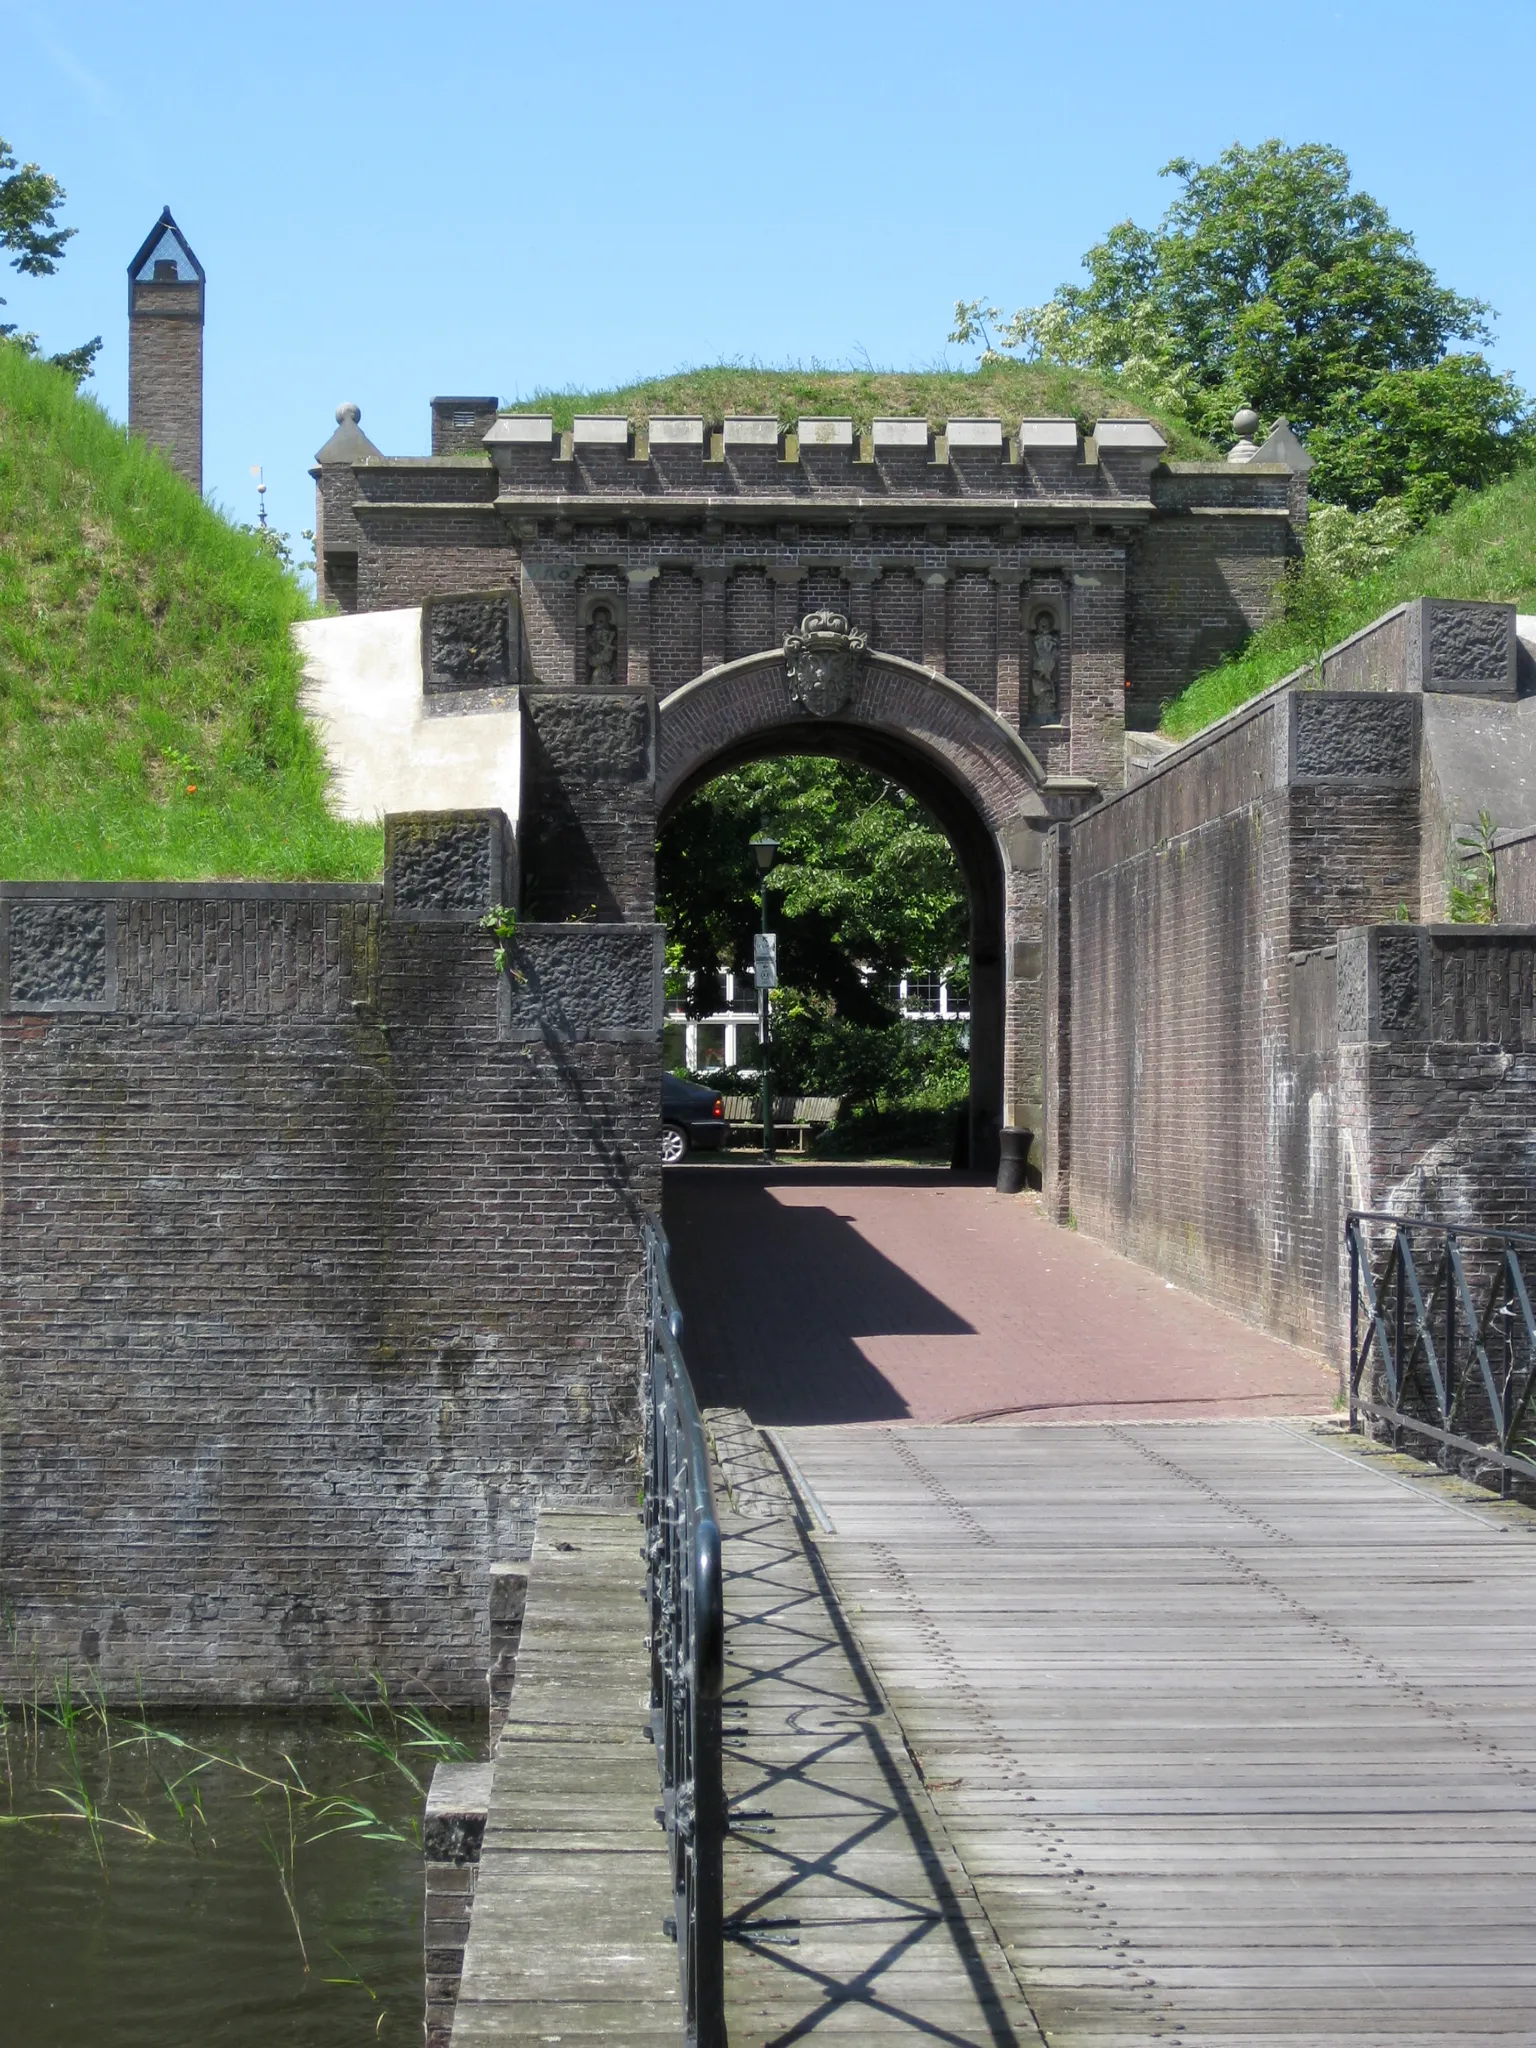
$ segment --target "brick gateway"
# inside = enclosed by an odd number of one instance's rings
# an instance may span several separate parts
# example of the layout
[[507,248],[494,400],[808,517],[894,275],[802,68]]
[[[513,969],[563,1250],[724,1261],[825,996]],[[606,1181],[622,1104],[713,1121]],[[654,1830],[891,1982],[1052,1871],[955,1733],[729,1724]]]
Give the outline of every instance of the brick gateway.
[[[1048,1200],[1104,1236],[1290,1335],[1331,1343],[1340,1205],[1433,1186],[1513,1225],[1530,1205],[1531,932],[1434,929],[1443,850],[1499,764],[1528,761],[1514,614],[1505,607],[1413,606],[1122,791],[1126,728],[1262,614],[1305,519],[1302,478],[1288,463],[1172,464],[1146,423],[996,422],[799,422],[577,422],[573,432],[453,400],[434,407],[434,456],[385,460],[347,407],[318,464],[321,565],[341,615],[307,631],[312,700],[347,806],[392,814],[383,889],[0,884],[0,1582],[9,1626],[0,1661],[91,1664],[109,1691],[161,1700],[298,1699],[373,1668],[465,1698],[484,1686],[489,1564],[525,1555],[536,1505],[631,1498],[643,1215],[655,1209],[662,936],[653,912],[656,821],[719,768],[764,752],[827,751],[886,771],[931,805],[961,855],[976,925],[976,1149],[1010,1121],[1044,1133]],[[479,919],[493,901],[521,906],[513,976],[497,975]]]
[[[927,802],[956,846],[972,906],[972,1159],[990,1165],[1004,1125],[1039,1131],[1042,1117],[1042,843],[1046,829],[1122,783],[1127,724],[1155,724],[1163,700],[1261,620],[1306,527],[1305,459],[1285,430],[1233,462],[1168,462],[1162,434],[1147,420],[1102,420],[1087,439],[1073,420],[878,419],[862,434],[849,419],[653,418],[581,417],[562,435],[549,415],[501,414],[489,398],[433,400],[431,457],[386,459],[363,434],[358,408],[346,405],[317,461],[317,554],[324,592],[346,613],[426,611],[422,685],[439,715],[484,709],[503,691],[546,706],[569,692],[572,718],[610,695],[655,707],[657,818],[713,774],[746,759],[800,750],[875,766]],[[784,682],[785,644],[815,614],[842,620],[861,651],[847,690],[833,706],[797,699]],[[626,859],[626,886],[636,903],[654,898]]]

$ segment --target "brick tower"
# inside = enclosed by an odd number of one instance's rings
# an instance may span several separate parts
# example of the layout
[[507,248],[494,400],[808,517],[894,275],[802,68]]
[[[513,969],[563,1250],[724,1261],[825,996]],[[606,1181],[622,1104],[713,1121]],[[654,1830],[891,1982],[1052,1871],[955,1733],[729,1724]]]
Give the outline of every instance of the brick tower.
[[129,266],[130,361],[129,430],[163,451],[173,468],[201,493],[202,486],[202,360],[205,272],[166,207]]

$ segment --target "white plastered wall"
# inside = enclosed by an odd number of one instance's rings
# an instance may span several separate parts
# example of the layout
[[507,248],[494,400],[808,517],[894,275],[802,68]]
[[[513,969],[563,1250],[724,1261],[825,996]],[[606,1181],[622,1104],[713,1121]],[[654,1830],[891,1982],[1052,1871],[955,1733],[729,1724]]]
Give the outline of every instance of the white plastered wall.
[[301,623],[293,629],[305,666],[304,707],[318,730],[331,773],[328,803],[338,817],[373,822],[387,813],[429,810],[500,808],[514,823],[518,812],[521,722],[516,708],[460,711],[449,697],[423,698],[420,607],[349,615]]

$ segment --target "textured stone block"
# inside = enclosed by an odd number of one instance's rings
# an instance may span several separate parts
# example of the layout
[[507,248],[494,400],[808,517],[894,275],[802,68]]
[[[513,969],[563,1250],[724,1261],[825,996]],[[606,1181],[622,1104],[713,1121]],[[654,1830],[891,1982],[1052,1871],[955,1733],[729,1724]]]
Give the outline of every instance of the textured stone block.
[[8,914],[6,1007],[13,1010],[104,1010],[111,1007],[115,993],[115,913],[109,901],[74,898],[25,898],[11,901]]
[[1375,977],[1373,1035],[1418,1037],[1422,1033],[1424,1009],[1422,994],[1423,967],[1421,933],[1415,926],[1379,929],[1374,935]]
[[390,916],[413,921],[475,921],[495,903],[511,901],[510,827],[500,811],[453,811],[392,816],[386,819],[385,900]]
[[539,926],[521,926],[508,958],[512,972],[503,978],[501,1004],[502,1035],[509,1040],[536,1039],[544,1041],[647,1040],[660,1035],[663,955],[660,928],[653,925]]
[[560,773],[586,783],[634,783],[647,778],[650,761],[650,719],[648,702],[638,696],[594,695],[584,698],[561,692],[560,696],[533,694],[527,700],[538,743],[548,762]]
[[422,607],[422,668],[424,692],[429,695],[474,690],[511,688],[519,681],[519,636],[516,600],[509,590],[426,598]]
[[1301,691],[1289,696],[1289,780],[1301,784],[1333,781],[1411,783],[1417,780],[1420,721],[1419,707],[1414,698],[1384,694]]
[[1361,1043],[1369,1037],[1371,1017],[1371,979],[1370,932],[1367,927],[1340,932],[1337,946],[1336,1013],[1338,1039],[1342,1042]]
[[1515,698],[1518,655],[1513,605],[1425,598],[1416,601],[1410,610],[1410,674],[1424,692]]

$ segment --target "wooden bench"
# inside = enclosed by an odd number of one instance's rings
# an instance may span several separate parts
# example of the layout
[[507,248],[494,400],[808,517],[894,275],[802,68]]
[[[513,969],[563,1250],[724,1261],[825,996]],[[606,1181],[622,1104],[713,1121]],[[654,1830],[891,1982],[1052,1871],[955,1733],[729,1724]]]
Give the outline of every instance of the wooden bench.
[[[836,1121],[840,1099],[835,1096],[777,1096],[773,1098],[772,1113],[776,1144],[794,1135],[796,1152],[804,1153],[811,1133]],[[762,1135],[761,1096],[725,1096],[723,1112],[734,1130],[757,1131],[759,1143]]]

